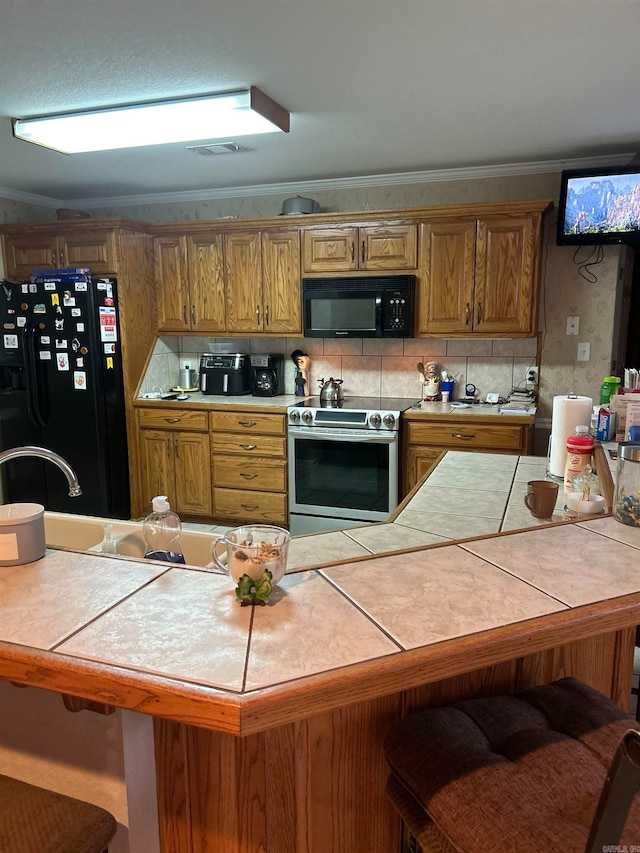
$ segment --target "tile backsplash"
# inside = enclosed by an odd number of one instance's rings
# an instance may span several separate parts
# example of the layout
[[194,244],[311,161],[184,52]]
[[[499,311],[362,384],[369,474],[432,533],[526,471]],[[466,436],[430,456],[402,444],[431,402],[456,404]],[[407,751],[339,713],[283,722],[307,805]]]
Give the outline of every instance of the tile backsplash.
[[479,398],[484,399],[487,393],[496,392],[505,398],[514,386],[523,385],[526,368],[536,363],[537,339],[374,339],[368,338],[334,339],[306,338],[225,338],[182,336],[159,337],[139,393],[149,393],[159,389],[165,391],[178,384],[178,370],[185,365],[198,370],[200,355],[209,351],[209,343],[229,343],[235,352],[262,353],[282,353],[285,357],[285,392],[293,394],[295,367],[289,355],[298,348],[310,356],[310,395],[318,394],[319,379],[342,378],[345,395],[353,396],[398,396],[418,399],[421,394],[421,378],[417,369],[417,362],[435,361],[455,377],[454,399],[464,396],[466,383],[474,383]]

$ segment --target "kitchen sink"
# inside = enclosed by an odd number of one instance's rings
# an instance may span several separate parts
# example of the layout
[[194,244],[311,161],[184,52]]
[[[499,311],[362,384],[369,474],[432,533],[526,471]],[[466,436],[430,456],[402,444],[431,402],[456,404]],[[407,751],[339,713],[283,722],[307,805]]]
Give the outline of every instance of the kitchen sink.
[[[45,512],[45,535],[47,547],[96,552],[100,553],[105,532],[105,524],[111,523],[111,537],[115,544],[117,553],[126,556],[143,559],[146,548],[141,522],[102,519],[94,517],[63,513]],[[206,567],[211,563],[211,546],[214,536],[210,533],[183,530],[180,539],[186,563],[193,566]]]

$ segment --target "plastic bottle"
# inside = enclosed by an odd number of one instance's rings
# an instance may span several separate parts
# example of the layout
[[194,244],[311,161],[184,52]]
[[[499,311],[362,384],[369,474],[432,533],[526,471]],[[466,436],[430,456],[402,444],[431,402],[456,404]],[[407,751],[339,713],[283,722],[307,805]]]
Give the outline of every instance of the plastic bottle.
[[611,376],[606,376],[600,388],[600,405],[608,405],[612,396],[617,394],[621,381],[619,377]]
[[155,496],[152,502],[153,511],[145,518],[143,525],[143,531],[146,544],[145,558],[175,563],[185,563],[180,543],[181,521],[177,514],[171,510],[169,502],[166,496]]
[[595,444],[594,439],[589,434],[589,427],[586,425],[578,425],[575,429],[575,435],[568,437],[566,443],[567,452],[564,476],[564,488],[566,495],[572,491],[572,482],[574,477],[582,473],[587,465],[590,465],[592,461],[592,455]]
[[101,547],[101,552],[106,553],[113,554],[117,553],[117,546],[116,542],[112,537],[112,523],[105,523],[104,528],[104,536]]

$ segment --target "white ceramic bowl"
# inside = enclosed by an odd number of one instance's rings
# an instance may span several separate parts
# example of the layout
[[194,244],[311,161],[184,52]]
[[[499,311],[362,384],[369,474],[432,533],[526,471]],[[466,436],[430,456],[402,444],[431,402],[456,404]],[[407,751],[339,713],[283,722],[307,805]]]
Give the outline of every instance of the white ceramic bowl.
[[582,500],[582,492],[575,492],[567,495],[566,500],[567,508],[572,511],[582,514],[591,515],[602,513],[606,506],[605,497],[598,495],[591,495],[588,500]]

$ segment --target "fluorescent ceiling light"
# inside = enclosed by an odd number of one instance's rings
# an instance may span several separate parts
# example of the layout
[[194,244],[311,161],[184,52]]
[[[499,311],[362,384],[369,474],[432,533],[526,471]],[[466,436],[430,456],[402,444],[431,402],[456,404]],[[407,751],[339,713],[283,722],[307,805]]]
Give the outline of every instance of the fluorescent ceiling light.
[[13,120],[14,137],[68,154],[199,140],[209,140],[283,131],[289,133],[290,117],[288,112],[255,87],[246,90],[160,102],[131,105],[72,113]]

